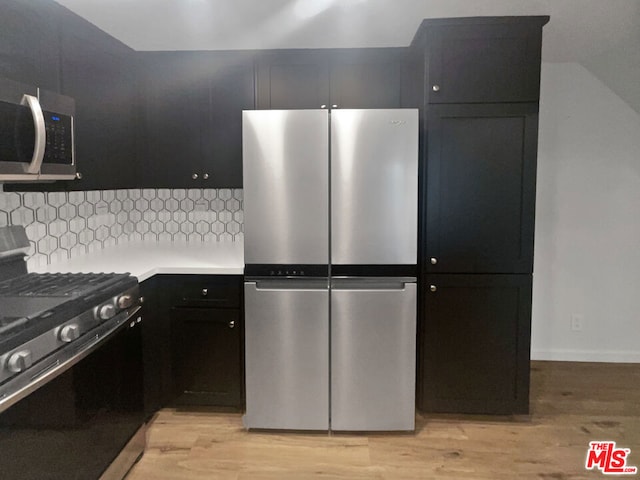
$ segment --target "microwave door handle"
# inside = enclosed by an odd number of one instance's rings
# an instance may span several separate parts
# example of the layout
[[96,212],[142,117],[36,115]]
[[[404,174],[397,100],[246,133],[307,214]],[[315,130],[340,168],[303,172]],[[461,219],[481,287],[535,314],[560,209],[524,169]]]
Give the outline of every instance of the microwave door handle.
[[31,111],[34,123],[35,137],[34,149],[32,159],[25,173],[35,174],[39,173],[44,158],[46,141],[46,134],[44,116],[38,98],[26,94],[22,96],[21,105],[27,105]]

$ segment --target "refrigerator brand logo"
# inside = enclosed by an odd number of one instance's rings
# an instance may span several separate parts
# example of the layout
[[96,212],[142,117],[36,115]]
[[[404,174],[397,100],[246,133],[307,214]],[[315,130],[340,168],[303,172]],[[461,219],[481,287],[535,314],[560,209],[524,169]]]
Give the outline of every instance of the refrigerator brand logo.
[[615,442],[611,441],[594,441],[589,443],[589,447],[585,464],[587,470],[599,469],[604,474],[610,475],[631,474],[637,474],[637,466],[626,466],[627,457],[631,451],[629,448],[616,448]]
[[406,123],[406,121],[404,120],[391,120],[388,122],[392,125],[397,126],[405,125]]

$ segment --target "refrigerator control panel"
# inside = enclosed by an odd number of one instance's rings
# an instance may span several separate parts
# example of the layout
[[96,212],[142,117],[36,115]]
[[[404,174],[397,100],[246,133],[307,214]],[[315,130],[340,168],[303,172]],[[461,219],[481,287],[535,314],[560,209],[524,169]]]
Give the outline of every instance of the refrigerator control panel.
[[270,277],[324,277],[328,276],[328,265],[288,264],[284,265],[280,264],[250,264],[245,266],[245,276]]

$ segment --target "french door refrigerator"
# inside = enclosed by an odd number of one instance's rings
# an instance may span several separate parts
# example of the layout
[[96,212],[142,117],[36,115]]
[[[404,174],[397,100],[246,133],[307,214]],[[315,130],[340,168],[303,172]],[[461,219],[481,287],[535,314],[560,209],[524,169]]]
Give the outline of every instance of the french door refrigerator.
[[243,147],[245,266],[245,302],[246,428],[260,429],[367,431],[414,430],[415,378],[417,227],[418,112],[414,108],[383,110],[268,110],[243,112]]

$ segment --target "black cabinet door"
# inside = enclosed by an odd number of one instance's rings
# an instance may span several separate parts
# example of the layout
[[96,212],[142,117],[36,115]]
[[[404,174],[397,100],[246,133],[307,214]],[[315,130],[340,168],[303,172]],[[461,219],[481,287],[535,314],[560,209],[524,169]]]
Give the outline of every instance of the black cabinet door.
[[241,407],[242,402],[242,375],[241,322],[240,311],[235,309],[181,308],[172,308],[171,313],[171,322],[174,382],[176,393],[175,402],[179,404]]
[[68,188],[79,190],[125,188],[135,186],[137,90],[136,75],[130,58],[116,54],[85,38],[65,33],[62,37],[62,93],[75,99],[76,105],[75,130],[75,155],[78,171],[83,175],[81,180],[68,182]]
[[12,0],[0,0],[0,76],[56,92],[60,90],[59,65],[59,50],[58,21],[55,15],[55,6],[40,1],[28,2]]
[[427,272],[457,273],[531,273],[533,259],[535,184],[537,137],[537,104],[496,104],[490,105],[430,105],[427,112],[427,158],[426,179],[423,190],[426,194],[426,232],[425,266]]
[[207,178],[203,178],[203,188],[242,188],[242,111],[255,109],[254,78],[253,64],[245,61],[238,65],[220,65],[210,77],[208,94],[209,98],[206,127],[203,140],[204,150],[201,171]]
[[350,50],[337,50],[331,55],[330,74],[330,103],[333,108],[401,108],[402,62],[405,49],[362,49]]
[[312,50],[303,50],[299,51],[283,51],[275,53],[264,53],[257,61],[256,73],[257,89],[256,105],[258,109],[316,109],[329,105],[329,60],[327,52]]
[[139,174],[139,186],[153,188],[201,188],[201,168],[203,153],[202,132],[209,100],[207,88],[207,79],[194,70],[188,57],[168,54],[144,54],[146,80],[143,88],[145,99],[145,141],[147,146]]
[[531,283],[531,275],[440,275],[426,275],[424,287],[424,311],[422,321],[420,393],[419,408],[431,412],[494,414],[528,413]]
[[254,74],[252,57],[246,54],[186,52],[139,53],[140,59],[144,65],[143,95],[145,99],[144,118],[146,147],[138,174],[140,186],[154,188],[238,188],[242,186],[242,109],[254,109]]
[[433,28],[428,37],[428,102],[436,103],[537,102],[539,95],[541,39],[542,31],[540,20],[528,23],[519,23],[504,25],[464,25]]

